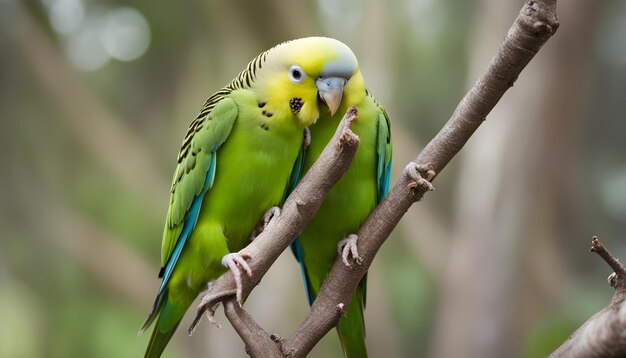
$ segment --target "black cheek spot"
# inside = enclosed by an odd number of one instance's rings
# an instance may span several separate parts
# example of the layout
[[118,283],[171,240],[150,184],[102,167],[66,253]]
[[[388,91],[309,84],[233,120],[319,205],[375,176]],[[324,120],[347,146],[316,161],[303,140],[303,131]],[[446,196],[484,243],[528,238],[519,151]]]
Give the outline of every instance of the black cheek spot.
[[294,97],[295,98],[291,98],[289,104],[291,109],[294,114],[299,113],[304,103],[303,104],[302,98]]
[[266,104],[266,102],[260,102],[259,104],[258,102],[258,107],[261,108],[263,108]]

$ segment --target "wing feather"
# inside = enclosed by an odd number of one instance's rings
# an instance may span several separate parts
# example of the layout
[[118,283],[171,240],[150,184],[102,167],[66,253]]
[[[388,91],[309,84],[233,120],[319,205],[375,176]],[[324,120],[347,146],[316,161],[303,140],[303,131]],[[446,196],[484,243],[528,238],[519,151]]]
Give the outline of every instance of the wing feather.
[[392,154],[391,133],[390,122],[387,114],[381,107],[381,112],[378,117],[377,151],[377,167],[378,201],[379,203],[386,195],[389,188],[391,170]]
[[165,287],[184,245],[194,228],[200,211],[204,194],[212,187],[216,173],[216,166],[219,148],[227,140],[237,116],[238,111],[235,102],[229,98],[223,98],[215,104],[213,109],[203,117],[198,119],[192,123],[193,129],[190,139],[186,137],[182,149],[187,152],[179,157],[179,163],[175,171],[171,189],[171,195],[162,244],[162,279],[161,290]]

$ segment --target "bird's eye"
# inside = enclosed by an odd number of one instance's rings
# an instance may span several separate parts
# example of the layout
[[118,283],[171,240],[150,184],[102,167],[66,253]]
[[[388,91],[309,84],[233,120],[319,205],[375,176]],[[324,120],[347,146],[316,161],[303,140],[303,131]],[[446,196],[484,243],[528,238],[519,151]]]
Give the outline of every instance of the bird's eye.
[[301,83],[306,77],[306,75],[304,71],[300,66],[296,65],[292,65],[289,70],[289,76],[290,80],[294,83]]

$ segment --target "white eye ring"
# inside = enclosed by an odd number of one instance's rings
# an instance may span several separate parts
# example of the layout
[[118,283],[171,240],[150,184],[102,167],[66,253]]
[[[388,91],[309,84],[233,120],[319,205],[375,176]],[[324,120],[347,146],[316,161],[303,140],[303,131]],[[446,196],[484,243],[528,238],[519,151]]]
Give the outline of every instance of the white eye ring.
[[296,65],[292,65],[289,70],[288,74],[289,78],[292,82],[297,84],[303,82],[306,78],[307,77],[305,72],[304,71],[300,66]]

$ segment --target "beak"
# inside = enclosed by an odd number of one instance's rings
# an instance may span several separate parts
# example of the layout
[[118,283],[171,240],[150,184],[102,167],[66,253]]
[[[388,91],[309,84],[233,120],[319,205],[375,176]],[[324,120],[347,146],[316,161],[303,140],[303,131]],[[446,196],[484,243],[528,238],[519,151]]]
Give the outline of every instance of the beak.
[[338,109],[340,105],[342,100],[343,90],[346,83],[346,79],[339,77],[331,77],[325,78],[321,77],[316,80],[316,86],[318,90],[318,94],[321,100],[326,104],[330,111],[331,116],[335,114]]

